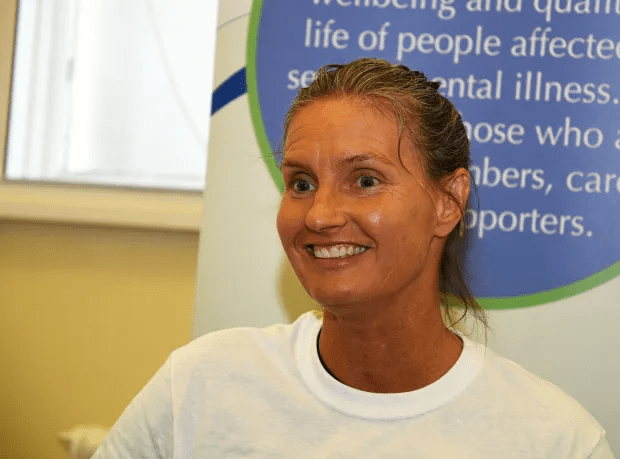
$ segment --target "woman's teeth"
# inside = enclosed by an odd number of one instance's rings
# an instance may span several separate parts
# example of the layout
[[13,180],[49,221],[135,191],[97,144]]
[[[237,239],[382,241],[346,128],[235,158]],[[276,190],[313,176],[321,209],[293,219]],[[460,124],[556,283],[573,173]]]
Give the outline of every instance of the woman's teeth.
[[318,258],[342,258],[355,255],[362,253],[368,249],[365,247],[350,245],[335,245],[337,246],[325,247],[320,247],[314,246],[313,249],[314,256]]

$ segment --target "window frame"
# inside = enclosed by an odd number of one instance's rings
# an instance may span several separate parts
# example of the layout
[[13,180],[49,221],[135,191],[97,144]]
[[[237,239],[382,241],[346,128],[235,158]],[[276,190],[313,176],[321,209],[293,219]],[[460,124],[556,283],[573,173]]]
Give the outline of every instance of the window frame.
[[108,186],[65,184],[53,182],[19,181],[7,180],[5,173],[5,164],[15,43],[18,0],[5,0],[0,5],[0,34],[7,39],[0,49],[0,137],[3,141],[0,157],[0,220],[30,220],[77,224],[88,224],[108,226],[121,226],[195,232],[199,231],[202,215],[203,193],[199,191],[177,191]]

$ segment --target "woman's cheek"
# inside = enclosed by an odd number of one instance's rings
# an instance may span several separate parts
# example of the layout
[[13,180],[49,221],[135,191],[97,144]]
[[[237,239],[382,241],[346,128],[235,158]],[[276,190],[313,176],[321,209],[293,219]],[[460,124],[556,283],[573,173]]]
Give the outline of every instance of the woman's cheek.
[[296,234],[303,228],[305,215],[299,203],[291,202],[291,200],[285,197],[281,203],[280,208],[277,215],[276,224],[279,235],[282,242],[285,247],[292,244]]
[[375,210],[375,211],[369,213],[367,218],[370,225],[374,227],[379,227],[381,224],[382,219],[382,215],[380,211],[379,210]]
[[276,225],[279,236],[283,245],[287,245],[286,244],[289,234],[288,222],[286,204],[283,202],[281,205],[277,215],[276,221]]

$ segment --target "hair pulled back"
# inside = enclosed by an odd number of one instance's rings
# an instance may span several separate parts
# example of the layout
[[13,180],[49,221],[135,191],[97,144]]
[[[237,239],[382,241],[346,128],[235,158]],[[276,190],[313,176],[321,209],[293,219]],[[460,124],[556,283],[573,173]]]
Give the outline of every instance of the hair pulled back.
[[[399,124],[399,139],[405,133],[419,155],[427,178],[451,197],[459,206],[463,216],[465,211],[456,197],[442,184],[460,168],[468,170],[471,164],[470,153],[470,143],[460,115],[452,103],[438,92],[439,83],[428,80],[423,73],[411,70],[403,65],[392,64],[384,60],[372,58],[363,58],[344,65],[334,64],[327,65],[318,70],[312,83],[297,94],[286,117],[284,127],[284,145],[291,120],[301,108],[319,99],[346,97],[356,97],[380,110],[394,114]],[[464,308],[462,316],[456,321],[447,313],[452,326],[469,311],[486,326],[486,315],[473,296],[463,277],[463,265],[466,248],[465,223],[461,220],[447,238],[440,261],[439,288],[443,304],[453,306],[458,305]]]

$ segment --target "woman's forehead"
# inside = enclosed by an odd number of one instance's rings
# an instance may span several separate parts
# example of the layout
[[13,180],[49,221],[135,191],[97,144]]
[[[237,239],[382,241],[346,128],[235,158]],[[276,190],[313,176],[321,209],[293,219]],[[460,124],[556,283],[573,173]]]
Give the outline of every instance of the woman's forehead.
[[291,161],[309,159],[320,152],[337,152],[341,155],[352,156],[369,155],[383,157],[383,161],[401,163],[401,154],[419,164],[418,154],[411,154],[414,150],[408,135],[401,130],[396,116],[387,110],[382,109],[364,99],[348,96],[349,97],[320,99],[301,108],[291,120],[284,146],[284,158]]
[[374,136],[386,140],[390,137],[398,137],[398,124],[395,116],[385,113],[359,99],[349,97],[334,99],[320,99],[301,108],[292,119],[288,129],[285,147],[289,147],[302,140],[318,138],[325,138],[329,136],[342,137],[360,135],[364,137],[372,137],[375,132],[381,135]]

